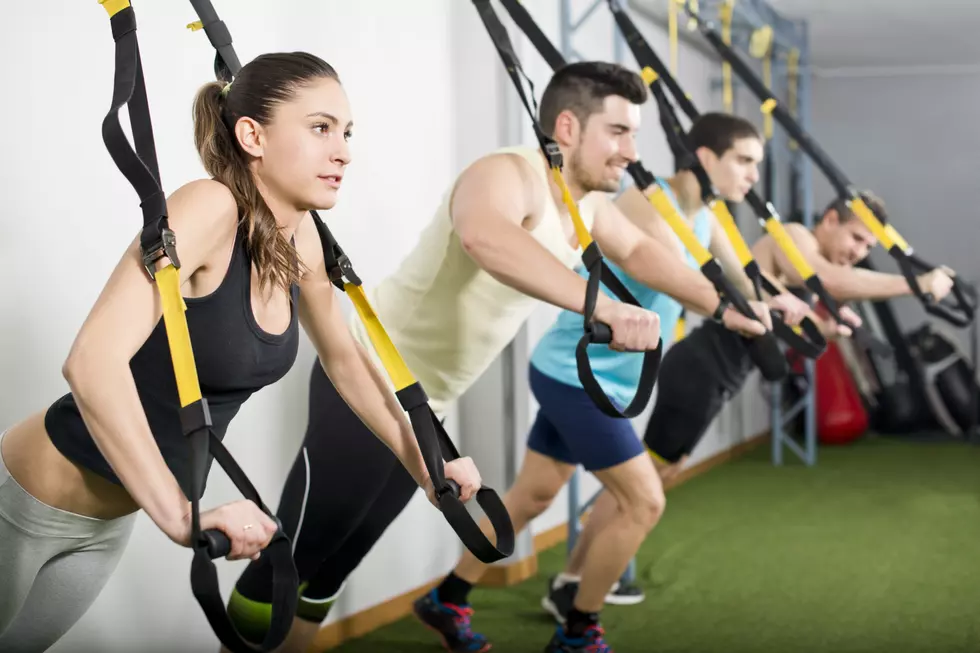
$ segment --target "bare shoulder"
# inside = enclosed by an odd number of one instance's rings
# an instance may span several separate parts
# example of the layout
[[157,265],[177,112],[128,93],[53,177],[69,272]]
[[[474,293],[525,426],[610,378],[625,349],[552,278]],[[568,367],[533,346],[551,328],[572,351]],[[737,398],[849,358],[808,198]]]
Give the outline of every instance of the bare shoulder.
[[170,227],[174,232],[182,265],[188,265],[192,270],[205,265],[215,252],[224,248],[234,239],[239,219],[238,206],[230,190],[222,183],[209,179],[199,179],[182,185],[168,197],[167,206]]
[[815,238],[811,231],[805,226],[803,224],[794,222],[795,223],[788,223],[784,225],[785,230],[797,245],[809,244],[816,243]]
[[539,205],[543,205],[547,187],[526,159],[518,154],[506,152],[499,152],[483,156],[471,164],[460,174],[453,189],[452,208],[455,218],[457,214],[490,207],[511,214],[519,214],[523,217],[534,212]]

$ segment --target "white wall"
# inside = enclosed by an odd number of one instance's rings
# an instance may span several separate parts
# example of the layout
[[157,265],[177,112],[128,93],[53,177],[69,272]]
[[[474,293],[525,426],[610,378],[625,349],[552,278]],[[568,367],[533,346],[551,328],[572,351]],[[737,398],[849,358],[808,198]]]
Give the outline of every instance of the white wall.
[[[31,277],[24,283],[6,283],[0,291],[0,332],[10,346],[0,347],[0,423],[8,425],[44,407],[68,389],[59,372],[74,336],[112,268],[140,224],[137,197],[107,155],[99,130],[112,93],[113,44],[106,12],[96,4],[63,0],[47,5],[44,25],[26,5],[15,6],[0,30],[4,88],[19,90],[0,105],[0,116],[9,127],[3,175],[6,201],[0,250],[7,279]],[[459,36],[450,31],[452,0],[376,4],[316,0],[216,2],[217,10],[230,27],[243,62],[264,51],[308,49],[336,66],[346,87],[355,117],[354,156],[338,207],[325,216],[368,286],[394,270],[430,216],[465,152],[456,131],[479,133],[482,124],[465,125],[455,117],[460,75],[454,64]],[[115,575],[91,610],[53,650],[150,651],[213,651],[217,643],[189,588],[190,551],[174,546],[143,516]],[[212,77],[213,51],[203,32],[190,33],[184,26],[197,18],[189,3],[137,2],[140,38],[164,184],[168,191],[204,174],[193,147],[189,107],[196,87]],[[226,441],[267,502],[274,505],[305,428],[309,371],[315,355],[304,337],[296,366],[282,382],[255,395],[230,427]],[[443,518],[418,494],[353,580],[341,606],[343,613],[361,609],[431,580],[457,555],[458,546]],[[214,471],[205,504],[214,505],[239,497],[221,472]],[[227,596],[245,564],[218,561],[223,595]],[[43,35],[22,28],[33,23]],[[406,564],[405,551],[412,551],[412,565]]]
[[[980,102],[980,72],[961,72],[921,74],[874,74],[874,69],[860,76],[817,77],[814,81],[813,135],[857,187],[872,189],[885,200],[893,225],[926,260],[949,265],[967,280],[980,281],[980,261],[976,255],[978,229],[974,206],[976,170],[980,170],[980,132],[975,125]],[[917,300],[911,297],[894,300],[892,305],[904,329],[909,330],[921,324],[928,317]],[[817,209],[822,208],[833,195],[829,185],[820,173],[813,174]],[[876,248],[871,258],[879,270],[898,273],[897,265],[881,248]],[[968,330],[953,331],[966,348],[968,341]]]
[[[530,145],[525,115],[514,111],[516,96],[471,4],[450,0],[420,0],[416,2],[352,3],[335,0],[293,0],[281,3],[242,0],[215,4],[232,31],[243,62],[264,51],[306,49],[323,57],[337,67],[355,113],[354,157],[338,207],[325,216],[368,286],[391,272],[411,247],[454,174],[477,156],[504,143],[518,120]],[[75,335],[120,254],[140,225],[137,198],[104,149],[99,128],[111,98],[113,45],[106,13],[94,3],[57,0],[48,4],[43,38],[21,27],[37,19],[23,4],[0,27],[0,55],[10,62],[1,75],[5,89],[19,89],[18,101],[0,103],[0,119],[10,126],[3,172],[6,208],[1,217],[0,259],[8,276],[31,274],[28,283],[6,283],[0,291],[0,335],[9,346],[0,348],[0,428],[44,408],[68,389],[59,371]],[[91,610],[53,650],[214,651],[217,643],[189,588],[190,551],[174,546],[143,515],[118,570]],[[191,138],[190,104],[196,87],[211,78],[213,52],[203,32],[190,33],[183,26],[197,18],[188,3],[137,3],[140,39],[164,185],[168,192],[203,174]],[[410,590],[448,571],[461,548],[442,518],[418,494],[355,574],[330,619],[340,618]],[[280,383],[253,396],[230,427],[226,441],[268,504],[274,505],[305,430],[308,374],[315,355],[304,337],[295,368]],[[682,48],[680,78],[702,109],[715,105],[708,80],[717,68],[691,49]],[[651,106],[644,112],[643,154],[652,170],[668,175],[672,165]],[[612,58],[612,23],[601,8],[589,31],[576,38],[577,48],[588,56]],[[734,424],[728,410],[695,453],[700,460],[760,428]],[[218,470],[210,478],[205,504],[211,507],[239,496]],[[530,7],[550,36],[557,38],[557,2],[543,2]],[[555,316],[544,308],[532,318],[518,352],[533,344]],[[218,561],[222,593],[226,597],[245,564]],[[540,92],[549,78],[546,67],[526,46],[524,58]],[[533,526],[538,531],[565,520],[564,497]],[[666,36],[636,17],[653,44],[665,52]],[[447,426],[456,439],[457,415],[451,414]],[[534,414],[532,397],[517,412]],[[526,374],[526,361],[515,361],[516,374]],[[636,420],[638,430],[645,425],[646,415]]]

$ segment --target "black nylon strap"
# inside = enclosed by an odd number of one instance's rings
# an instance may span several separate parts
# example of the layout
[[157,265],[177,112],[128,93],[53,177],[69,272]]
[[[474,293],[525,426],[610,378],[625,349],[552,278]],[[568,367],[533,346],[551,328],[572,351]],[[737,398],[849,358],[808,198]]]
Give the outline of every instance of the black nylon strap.
[[[166,199],[162,189],[139,50],[135,13],[131,5],[112,15],[110,19],[115,46],[114,86],[111,107],[103,122],[103,137],[106,147],[117,166],[139,195],[143,216],[143,227],[140,238],[143,261],[149,275],[153,278],[156,259],[166,256],[174,266],[179,268],[175,239],[168,225]],[[209,445],[217,460],[242,493],[274,518],[240,468],[213,433],[206,399],[180,409],[180,420],[191,451],[192,476],[191,481],[192,526],[191,545],[194,552],[191,575],[193,591],[213,628],[225,646],[236,653],[255,652],[255,648],[247,644],[235,631],[224,609],[211,559],[229,553],[230,542],[223,532],[215,530],[202,532],[200,528],[200,500],[207,471]],[[289,542],[280,528],[270,547],[262,554],[272,556],[274,583],[277,593],[273,611],[273,626],[260,650],[269,651],[279,646],[284,640],[292,621],[298,599],[298,577],[291,558]],[[120,124],[118,111],[127,104],[135,149],[130,144]]]
[[[638,302],[606,265],[596,242],[592,241],[583,251],[582,259],[588,271],[588,277],[584,311],[584,334],[575,349],[579,378],[586,392],[601,411],[613,417],[633,417],[641,413],[649,402],[655,384],[663,350],[662,337],[656,349],[645,352],[637,392],[631,402],[622,411],[608,398],[595,377],[587,356],[587,344],[608,344],[613,340],[610,326],[592,321],[601,281],[623,302],[639,306]],[[499,54],[529,116],[538,142],[551,167],[562,169],[562,157],[557,145],[543,130],[538,122],[533,86],[521,67],[506,29],[488,0],[472,0]],[[536,26],[520,4],[504,2],[506,8],[514,17],[516,8],[522,17],[515,20],[535,43],[554,69],[564,65],[564,58],[543,36],[534,34]],[[528,83],[531,92],[525,92],[523,81]]]
[[[750,355],[768,380],[777,380],[788,374],[788,367],[771,330],[756,339],[761,342],[749,344]],[[549,42],[547,38],[520,3],[516,0],[501,0],[505,8],[518,25],[549,62],[559,63],[561,59]],[[719,265],[713,259],[702,267],[702,271],[713,284],[721,296],[727,298],[735,309],[747,317],[758,320],[747,301],[724,275]],[[593,393],[599,386],[592,373],[585,352],[584,338],[576,348],[576,356],[579,367],[579,377],[587,391],[591,386]],[[655,183],[655,177],[637,160],[629,164],[627,169],[639,189],[645,189]],[[679,147],[690,152],[685,133],[675,115],[671,123],[676,131],[668,132],[667,136]],[[661,112],[673,114],[673,110],[663,96],[664,106]],[[655,83],[651,86],[655,95],[664,96],[661,88]],[[590,284],[595,270],[590,266]],[[701,179],[707,180],[706,173],[702,170]],[[641,390],[646,390],[641,377]],[[605,412],[608,408],[597,402]],[[631,303],[638,304],[634,298]]]
[[[847,200],[856,200],[861,196],[843,171],[777,100],[770,114],[779,123],[821,171],[834,188],[840,198]],[[912,251],[904,251],[897,245],[888,250],[890,255],[895,258],[903,275],[927,312],[958,327],[968,326],[975,317],[976,305],[968,302],[961,283],[958,293],[954,291],[951,303],[944,304],[936,302],[934,297],[920,288],[915,274],[911,272],[910,258]],[[741,54],[724,42],[712,23],[705,20],[686,3],[687,13],[693,18],[700,32],[758,99],[764,102],[776,99]],[[918,258],[927,271],[937,267]]]
[[[684,91],[666,66],[639,31],[621,5],[620,0],[607,0],[617,25],[640,66],[648,66],[659,76],[650,88],[665,86],[690,121],[698,120],[700,114],[688,95]],[[840,314],[837,303],[824,288],[818,277],[814,275],[805,282],[824,304],[833,319],[838,323],[851,329],[858,344],[880,352],[883,345],[866,330],[848,323]],[[751,189],[745,199],[763,225],[769,219],[780,220],[771,203],[764,201]],[[811,346],[819,342],[813,336],[819,333],[819,328],[808,319],[804,329],[810,344],[794,343],[804,349],[815,351]],[[707,203],[712,197],[707,193],[711,182],[706,180],[706,173],[699,165],[691,169],[698,178],[702,191],[702,197]],[[791,342],[796,333],[782,327],[773,326],[779,337],[795,348]],[[665,102],[660,109],[672,112],[672,106]],[[679,125],[679,119],[675,116],[673,122]]]
[[[477,494],[477,500],[484,509],[497,535],[497,547],[492,546],[459,500],[460,488],[454,481],[445,479],[442,462],[459,458],[458,452],[429,406],[427,397],[421,385],[417,382],[395,393],[403,408],[408,412],[427,470],[437,494],[444,515],[465,546],[483,562],[492,563],[513,554],[515,539],[512,522],[499,497],[491,488],[484,486]],[[219,26],[207,35],[217,50],[216,71],[220,68],[228,74],[227,81],[232,81],[239,73],[241,66],[233,47],[230,33],[217,14],[209,0],[190,0],[206,29],[210,26]],[[311,211],[323,252],[325,267],[332,283],[340,290],[346,290],[345,282],[360,287],[362,282],[354,271],[352,263],[317,212]]]

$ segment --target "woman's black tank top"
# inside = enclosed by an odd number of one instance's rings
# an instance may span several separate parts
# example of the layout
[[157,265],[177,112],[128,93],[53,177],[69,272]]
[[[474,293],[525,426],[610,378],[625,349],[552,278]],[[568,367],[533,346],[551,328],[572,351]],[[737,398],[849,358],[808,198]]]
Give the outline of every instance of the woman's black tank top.
[[[281,379],[295,362],[298,349],[298,286],[291,287],[291,320],[283,334],[270,334],[259,328],[251,308],[251,262],[245,237],[239,231],[228,269],[219,287],[212,294],[198,298],[186,298],[186,316],[202,393],[208,402],[215,436],[224,438],[228,425],[243,404],[254,392]],[[179,414],[179,399],[163,318],[130,361],[130,367],[150,428],[166,462],[186,495],[190,498],[191,448],[182,431]],[[97,447],[81,417],[73,397],[70,392],[54,402],[45,415],[45,425],[52,441],[61,453],[78,464],[117,484],[122,484]]]

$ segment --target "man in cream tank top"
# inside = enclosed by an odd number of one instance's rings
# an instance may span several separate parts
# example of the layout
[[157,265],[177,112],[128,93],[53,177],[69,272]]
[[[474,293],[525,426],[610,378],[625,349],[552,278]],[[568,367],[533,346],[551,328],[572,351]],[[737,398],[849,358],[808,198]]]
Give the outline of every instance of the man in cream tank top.
[[[587,281],[574,270],[582,257],[572,223],[542,153],[531,147],[511,147],[492,152],[469,165],[450,185],[432,220],[398,270],[369,293],[379,318],[440,417],[504,349],[539,301],[582,314]],[[283,652],[306,651],[348,575],[407,504],[417,486],[386,447],[371,434],[340,397],[317,363],[312,366],[309,421],[304,442],[284,487],[278,515],[291,538],[302,587],[298,617]],[[647,88],[639,76],[613,63],[583,62],[569,65],[555,74],[541,96],[539,121],[563,151],[565,180],[586,224],[607,259],[639,283],[676,298],[691,311],[710,316],[723,304],[711,284],[662,243],[641,231],[618,210],[606,194],[618,190],[627,165],[637,159],[635,137]],[[660,341],[659,317],[652,311],[623,303],[601,293],[593,316],[613,329],[613,350],[649,350]],[[266,561],[251,562],[233,592],[228,610],[240,631],[261,639],[267,626],[272,578]],[[434,601],[431,613],[449,651],[489,651],[489,643],[470,632],[467,607]],[[760,335],[763,326],[723,306],[717,317],[728,327],[748,335]],[[354,335],[373,352],[357,318],[350,320]],[[764,305],[754,307],[768,321]]]

